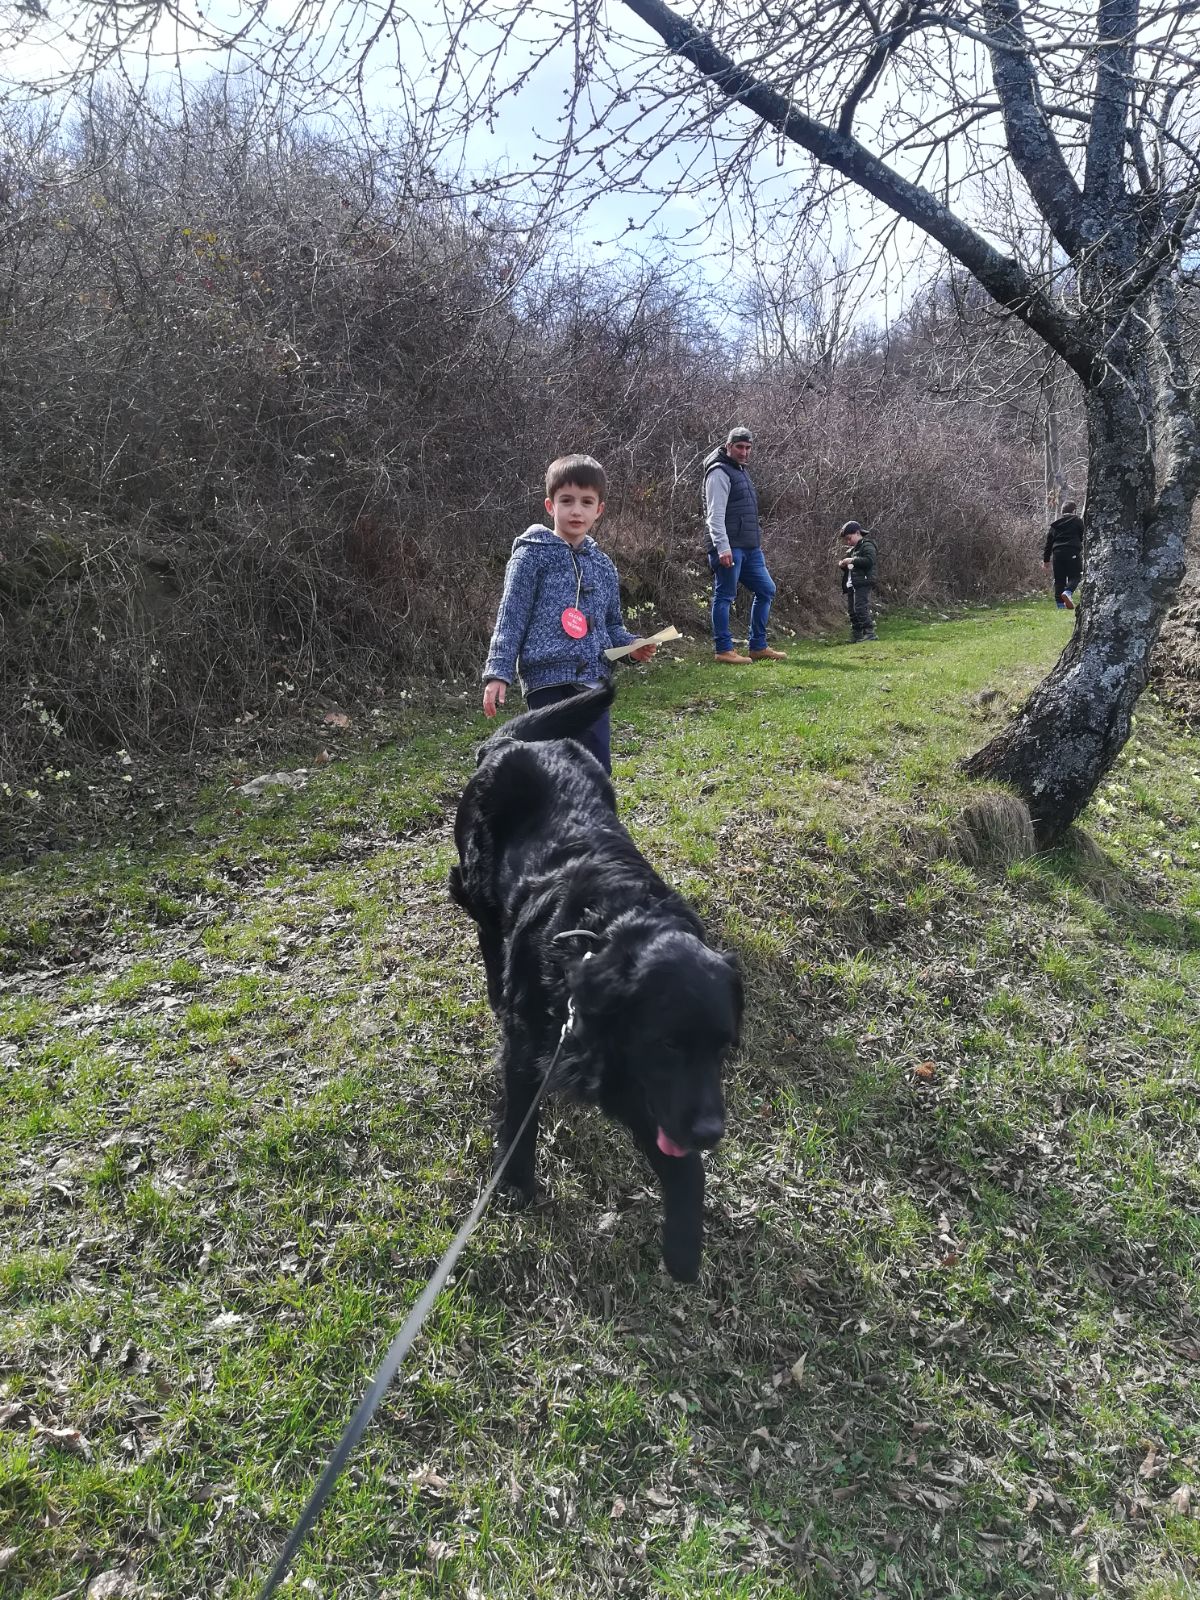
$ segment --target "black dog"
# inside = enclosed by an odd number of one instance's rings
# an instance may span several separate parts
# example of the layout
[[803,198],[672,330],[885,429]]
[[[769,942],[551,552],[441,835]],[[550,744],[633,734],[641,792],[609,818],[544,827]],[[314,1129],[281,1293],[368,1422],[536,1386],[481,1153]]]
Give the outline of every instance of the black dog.
[[[663,1259],[673,1278],[692,1282],[700,1266],[704,1177],[699,1150],[715,1146],[724,1132],[722,1065],[739,1040],[743,992],[735,960],[708,947],[702,923],[689,905],[657,876],[618,820],[612,786],[597,760],[574,739],[614,697],[608,686],[512,719],[484,745],[458,808],[455,833],[461,863],[450,872],[450,895],[477,923],[490,1000],[501,1026],[502,1099],[498,1154],[509,1147],[553,1062],[553,1084],[626,1124],[660,1181],[664,1200]],[[506,1181],[523,1203],[535,1195],[536,1115],[510,1160]]]

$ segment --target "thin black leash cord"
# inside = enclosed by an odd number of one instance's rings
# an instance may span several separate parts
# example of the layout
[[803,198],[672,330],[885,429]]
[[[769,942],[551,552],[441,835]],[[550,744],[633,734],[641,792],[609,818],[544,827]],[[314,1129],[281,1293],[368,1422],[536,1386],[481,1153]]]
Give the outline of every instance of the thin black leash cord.
[[574,1018],[574,1005],[570,1005],[554,1056],[522,1124],[462,1226],[440,1260],[427,1285],[390,1346],[358,1408],[350,1420],[261,1591],[258,1600],[270,1600],[280,1586],[306,1536],[322,1510],[336,1482],[395,1377],[501,1179],[511,1157],[543,1098]]

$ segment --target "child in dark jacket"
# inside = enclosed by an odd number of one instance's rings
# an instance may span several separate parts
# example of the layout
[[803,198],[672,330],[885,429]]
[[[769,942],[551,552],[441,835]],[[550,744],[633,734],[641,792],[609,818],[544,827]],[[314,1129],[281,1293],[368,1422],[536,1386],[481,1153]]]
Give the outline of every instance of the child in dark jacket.
[[[547,470],[545,507],[553,522],[553,530],[536,523],[515,540],[506,570],[503,592],[484,670],[483,711],[491,719],[505,702],[507,688],[519,671],[527,703],[532,708],[561,701],[605,682],[612,671],[603,651],[631,643],[635,636],[623,624],[616,567],[589,534],[605,508],[606,476],[599,462],[583,454],[556,459]],[[611,768],[609,713],[607,708],[581,739],[609,773]],[[642,661],[652,657],[657,646],[648,644],[631,653],[630,659]]]
[[1074,610],[1074,593],[1082,580],[1082,551],[1085,528],[1083,520],[1077,513],[1076,501],[1066,499],[1062,504],[1061,515],[1050,523],[1043,551],[1044,570],[1053,572],[1053,590],[1056,603],[1060,609]]
[[851,520],[842,525],[841,536],[847,553],[838,563],[842,573],[841,583],[845,596],[852,632],[851,643],[876,642],[877,638],[870,602],[870,592],[876,581],[877,553],[875,542],[857,521]]

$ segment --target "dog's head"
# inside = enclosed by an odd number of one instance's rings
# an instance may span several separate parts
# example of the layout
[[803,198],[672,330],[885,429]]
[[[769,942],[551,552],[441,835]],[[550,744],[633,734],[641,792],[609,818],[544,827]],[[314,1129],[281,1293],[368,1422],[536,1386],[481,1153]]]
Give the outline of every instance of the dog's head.
[[716,1145],[725,1131],[722,1077],[725,1062],[739,1041],[742,1012],[742,984],[735,959],[712,950],[693,934],[678,927],[654,928],[631,921],[591,947],[591,959],[572,961],[571,985],[581,1038],[592,1055],[600,1059],[606,1087],[642,1096],[655,1125],[658,1148],[663,1154],[677,1156]]

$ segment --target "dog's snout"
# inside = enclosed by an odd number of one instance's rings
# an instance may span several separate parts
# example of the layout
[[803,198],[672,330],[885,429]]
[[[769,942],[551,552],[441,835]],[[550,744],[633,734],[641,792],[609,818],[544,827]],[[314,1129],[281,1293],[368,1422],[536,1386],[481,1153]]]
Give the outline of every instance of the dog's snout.
[[722,1116],[714,1114],[698,1117],[693,1124],[691,1141],[696,1148],[711,1148],[719,1142],[724,1133],[725,1124]]

